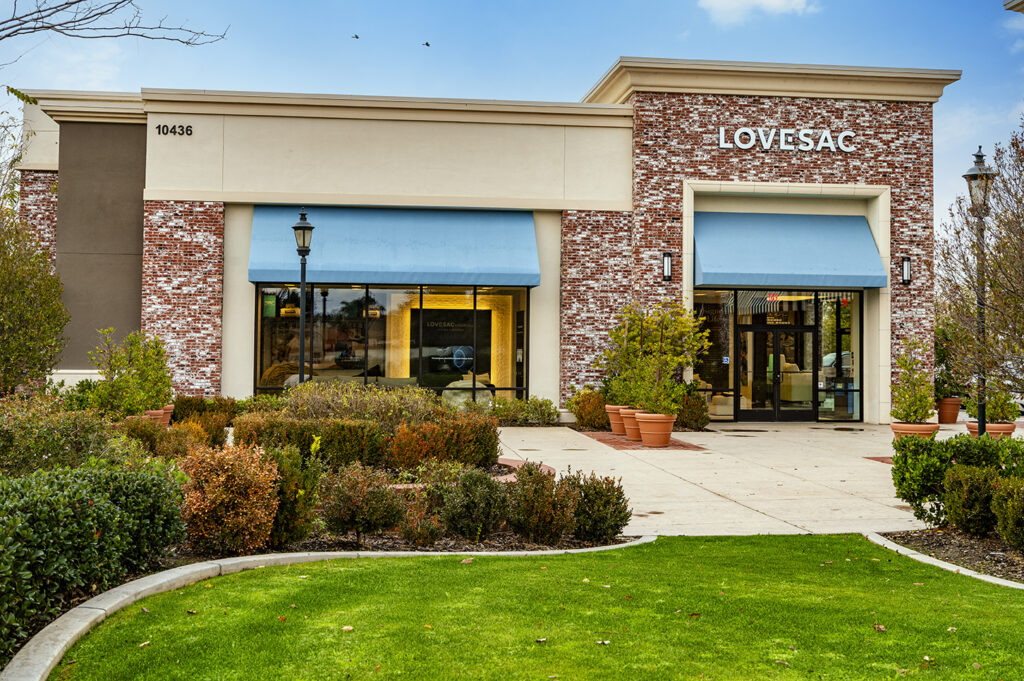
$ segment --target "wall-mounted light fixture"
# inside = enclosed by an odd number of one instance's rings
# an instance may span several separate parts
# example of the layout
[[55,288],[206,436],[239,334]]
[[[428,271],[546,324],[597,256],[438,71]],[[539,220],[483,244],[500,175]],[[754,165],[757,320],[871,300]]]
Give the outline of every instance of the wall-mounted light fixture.
[[911,269],[911,258],[908,256],[902,256],[901,273],[901,281],[903,285],[908,285],[912,282]]
[[672,281],[672,256],[671,252],[663,252],[662,257],[662,275],[663,281]]

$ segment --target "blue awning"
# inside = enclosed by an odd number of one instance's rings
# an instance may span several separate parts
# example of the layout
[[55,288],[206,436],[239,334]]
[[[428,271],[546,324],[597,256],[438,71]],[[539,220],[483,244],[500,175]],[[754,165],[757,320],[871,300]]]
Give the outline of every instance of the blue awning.
[[860,216],[696,212],[694,216],[695,240],[694,265],[694,286],[730,286],[824,288],[871,288],[887,286],[887,269],[883,264],[866,219]]
[[[314,283],[449,285],[535,286],[540,285],[540,268],[532,212],[330,207],[308,208],[308,219],[314,226],[310,254],[307,259],[307,282]],[[259,205],[254,208],[248,279],[253,282],[299,282],[299,260],[291,227],[298,219],[299,206]]]

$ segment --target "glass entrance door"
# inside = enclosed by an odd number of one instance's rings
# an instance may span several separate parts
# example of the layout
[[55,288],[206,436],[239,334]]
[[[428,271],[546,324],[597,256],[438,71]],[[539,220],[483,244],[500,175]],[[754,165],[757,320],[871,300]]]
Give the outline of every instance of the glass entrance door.
[[737,351],[736,381],[740,395],[737,416],[739,420],[777,421],[816,420],[814,334],[812,329],[796,327],[754,327],[738,326],[737,331]]

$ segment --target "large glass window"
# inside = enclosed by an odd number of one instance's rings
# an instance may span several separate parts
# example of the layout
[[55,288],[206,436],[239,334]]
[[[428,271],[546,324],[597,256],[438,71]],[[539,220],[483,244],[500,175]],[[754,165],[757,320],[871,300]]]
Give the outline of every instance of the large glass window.
[[733,341],[734,291],[723,291],[697,290],[694,295],[695,312],[703,321],[701,327],[709,332],[710,347],[694,368],[694,379],[708,403],[708,409],[711,420],[730,420],[734,418],[733,385],[734,372],[732,363],[733,353]]
[[737,291],[738,304],[737,321],[739,325],[764,325],[801,326],[814,324],[815,296],[814,292],[785,291]]
[[820,364],[818,380],[819,420],[854,421],[861,419],[861,360],[858,355],[861,344],[862,324],[860,310],[861,296],[859,292],[820,292],[819,297],[821,320],[819,332],[820,350]]
[[[307,288],[307,369],[315,380],[355,381],[384,385],[421,385],[439,390],[448,401],[480,400],[507,390],[506,396],[526,396],[527,288],[481,287],[319,286]],[[259,287],[257,391],[279,390],[298,382],[299,293],[296,286],[285,285]]]

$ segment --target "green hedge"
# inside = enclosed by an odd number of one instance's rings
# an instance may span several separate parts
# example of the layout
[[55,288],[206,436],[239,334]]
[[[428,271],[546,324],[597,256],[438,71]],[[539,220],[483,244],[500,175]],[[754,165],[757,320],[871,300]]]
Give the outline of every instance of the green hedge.
[[59,402],[50,399],[13,397],[0,401],[0,474],[24,475],[40,469],[50,469],[63,466],[74,467],[101,453],[113,433],[113,429],[96,410],[62,411]]
[[0,667],[11,658],[16,644],[42,627],[72,600],[100,592],[121,582],[130,572],[150,566],[167,547],[185,536],[178,505],[180,494],[176,485],[158,471],[105,468],[70,469],[43,471],[17,478],[0,477]]
[[294,418],[271,412],[245,414],[235,418],[234,441],[239,444],[258,445],[264,448],[282,448],[291,445],[297,447],[303,459],[308,459],[315,437],[320,436],[319,457],[331,470],[356,461],[368,465],[374,465],[383,461],[386,451],[387,439],[379,427],[371,421],[327,418],[307,419]]

